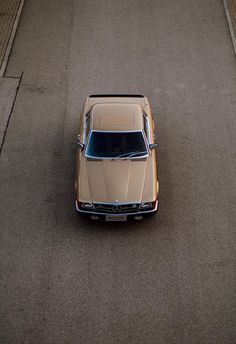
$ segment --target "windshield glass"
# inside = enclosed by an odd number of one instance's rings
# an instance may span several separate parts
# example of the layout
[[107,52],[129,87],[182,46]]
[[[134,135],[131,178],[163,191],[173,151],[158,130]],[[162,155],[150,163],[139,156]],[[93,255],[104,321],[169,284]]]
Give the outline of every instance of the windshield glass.
[[116,157],[121,159],[126,158],[141,156],[147,155],[147,150],[143,135],[141,131],[135,132],[104,132],[92,131],[85,152],[85,154],[91,157],[110,158],[114,158]]

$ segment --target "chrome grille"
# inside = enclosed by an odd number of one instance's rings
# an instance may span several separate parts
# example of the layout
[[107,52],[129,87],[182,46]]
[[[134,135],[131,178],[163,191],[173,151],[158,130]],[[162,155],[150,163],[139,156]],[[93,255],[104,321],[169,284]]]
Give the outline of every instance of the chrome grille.
[[139,210],[140,203],[124,204],[110,204],[98,203],[94,203],[94,208],[95,206],[96,211],[107,213],[113,213],[111,214],[118,213],[116,214],[134,212]]

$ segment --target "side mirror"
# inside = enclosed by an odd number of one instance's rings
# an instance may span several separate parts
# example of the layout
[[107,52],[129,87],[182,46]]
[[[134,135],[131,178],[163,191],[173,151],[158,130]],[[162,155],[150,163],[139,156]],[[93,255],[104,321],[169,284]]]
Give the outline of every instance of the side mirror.
[[151,150],[156,149],[158,147],[158,143],[152,143],[154,144],[150,144],[149,147]]
[[84,144],[80,142],[80,135],[78,135],[77,138],[77,143],[76,144],[78,149],[83,150],[84,148]]
[[84,144],[83,143],[77,142],[77,148],[81,150],[85,149],[84,148]]

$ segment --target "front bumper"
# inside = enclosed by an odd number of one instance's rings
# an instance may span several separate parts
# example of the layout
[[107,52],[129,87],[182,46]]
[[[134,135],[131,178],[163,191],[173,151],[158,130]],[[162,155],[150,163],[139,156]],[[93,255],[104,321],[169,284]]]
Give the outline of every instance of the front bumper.
[[105,220],[106,216],[127,216],[127,219],[133,219],[136,217],[143,217],[151,215],[158,211],[159,205],[158,199],[157,201],[154,209],[148,210],[143,211],[139,209],[137,211],[133,212],[116,212],[112,213],[110,212],[104,213],[106,212],[101,212],[94,210],[84,210],[80,209],[78,205],[78,201],[76,199],[75,204],[75,208],[78,214],[86,216],[91,217],[95,216]]

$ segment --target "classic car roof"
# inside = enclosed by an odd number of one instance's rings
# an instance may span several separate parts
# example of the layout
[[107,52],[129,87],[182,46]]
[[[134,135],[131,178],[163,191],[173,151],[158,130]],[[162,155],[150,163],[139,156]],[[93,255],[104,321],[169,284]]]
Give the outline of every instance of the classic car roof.
[[91,120],[90,129],[97,130],[108,130],[112,131],[121,130],[142,130],[144,125],[143,122],[143,115],[141,106],[137,104],[117,103],[106,103],[102,104],[96,104],[92,107],[91,114]]

